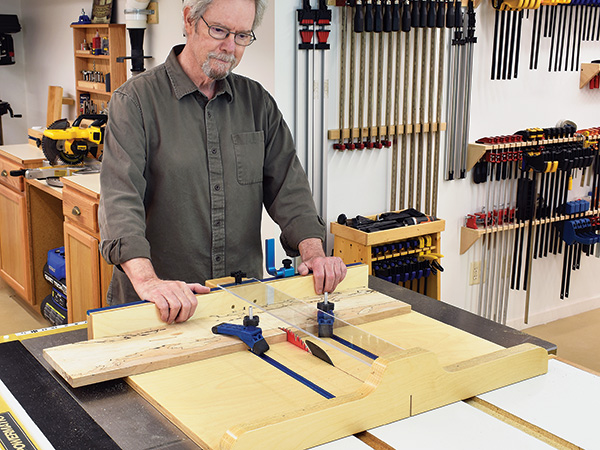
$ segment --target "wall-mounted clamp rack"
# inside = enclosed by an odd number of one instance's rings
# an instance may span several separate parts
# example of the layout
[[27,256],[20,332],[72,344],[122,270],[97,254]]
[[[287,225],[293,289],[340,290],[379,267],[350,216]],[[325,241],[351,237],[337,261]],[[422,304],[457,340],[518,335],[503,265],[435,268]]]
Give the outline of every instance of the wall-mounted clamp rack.
[[[595,215],[599,212],[600,162],[598,148],[599,128],[575,131],[574,123],[566,122],[564,126],[553,128],[532,128],[518,132],[514,135],[485,138],[469,145],[468,168],[473,170],[474,183],[486,183],[486,204],[481,211],[467,217],[467,224],[461,230],[460,254],[464,253],[482,237],[482,271],[478,314],[502,322],[506,320],[508,289],[523,289],[527,291],[525,323],[528,319],[532,259],[563,253],[564,224],[571,220]],[[576,208],[577,201],[569,201],[568,196],[574,174],[578,170],[582,171],[582,186],[587,172],[591,193],[586,208]],[[568,283],[563,284],[561,296],[568,296]],[[579,246],[577,252],[590,254],[590,248]],[[573,254],[573,247],[565,242],[565,253]],[[573,267],[572,256],[564,263],[564,267]],[[565,280],[569,271],[565,268],[562,273]]]

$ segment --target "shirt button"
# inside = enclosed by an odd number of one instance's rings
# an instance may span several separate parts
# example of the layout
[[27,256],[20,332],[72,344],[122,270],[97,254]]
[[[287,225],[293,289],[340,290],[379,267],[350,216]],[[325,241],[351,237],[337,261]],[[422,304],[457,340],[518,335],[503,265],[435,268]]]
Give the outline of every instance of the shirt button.
[[208,118],[211,118],[212,116],[211,112],[210,111],[208,112],[207,113]]
[[221,224],[221,222],[220,221],[216,221],[215,224],[215,226],[219,227]]
[[211,151],[212,154],[216,154],[217,153],[217,149],[215,148],[214,147]]
[[219,184],[218,184],[214,186],[214,190],[216,191],[220,191],[221,188]]
[[215,259],[216,262],[220,262],[221,261],[221,257],[220,256],[216,256]]

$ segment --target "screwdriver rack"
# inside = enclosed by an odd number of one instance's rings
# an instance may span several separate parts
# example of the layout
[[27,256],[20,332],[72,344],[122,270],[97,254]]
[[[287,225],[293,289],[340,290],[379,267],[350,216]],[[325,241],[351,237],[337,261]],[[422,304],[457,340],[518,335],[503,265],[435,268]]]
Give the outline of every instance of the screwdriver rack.
[[[330,230],[334,237],[334,256],[340,257],[346,264],[363,263],[369,265],[369,274],[379,276],[402,286],[422,293],[439,301],[441,293],[441,280],[439,272],[431,271],[427,277],[426,268],[416,266],[417,259],[427,260],[427,255],[439,254],[441,249],[441,239],[440,234],[445,228],[445,221],[440,219],[434,221],[387,230],[368,233],[336,222],[330,223]],[[383,264],[402,266],[396,275],[384,276],[378,272],[378,268],[383,268]],[[410,263],[416,264],[406,280],[404,274],[408,272],[408,268],[404,266]],[[377,216],[366,216],[367,218],[375,220]]]

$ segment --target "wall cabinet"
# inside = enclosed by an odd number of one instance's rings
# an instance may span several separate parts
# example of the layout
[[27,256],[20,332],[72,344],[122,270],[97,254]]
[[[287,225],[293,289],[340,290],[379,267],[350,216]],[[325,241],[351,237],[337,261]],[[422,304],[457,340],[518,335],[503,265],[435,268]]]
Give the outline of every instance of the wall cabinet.
[[[94,104],[99,114],[107,105],[113,91],[127,80],[127,65],[123,62],[117,62],[117,58],[126,56],[125,24],[89,24],[85,25],[70,25],[73,29],[73,36],[76,89],[76,100],[78,104],[78,115],[88,111],[82,110],[82,98],[89,98],[90,102]],[[96,33],[108,41],[108,54],[93,55],[92,50],[82,50],[82,44],[91,45]]]

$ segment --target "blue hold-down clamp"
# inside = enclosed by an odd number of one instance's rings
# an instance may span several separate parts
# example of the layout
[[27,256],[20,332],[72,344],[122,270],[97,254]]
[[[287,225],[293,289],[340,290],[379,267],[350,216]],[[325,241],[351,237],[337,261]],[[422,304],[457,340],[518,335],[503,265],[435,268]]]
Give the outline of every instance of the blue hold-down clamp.
[[263,337],[261,328],[257,326],[259,321],[258,316],[244,316],[244,325],[225,323],[213,326],[212,329],[213,334],[219,334],[233,336],[237,337],[245,343],[254,354],[261,355],[269,349],[269,345]]

